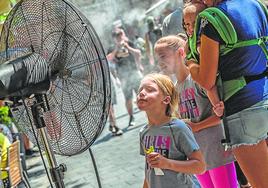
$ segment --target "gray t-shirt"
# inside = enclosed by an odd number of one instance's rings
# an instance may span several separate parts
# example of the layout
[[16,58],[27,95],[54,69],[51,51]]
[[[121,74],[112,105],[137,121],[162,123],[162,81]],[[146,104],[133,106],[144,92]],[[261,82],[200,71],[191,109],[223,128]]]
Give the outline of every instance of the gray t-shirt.
[[178,35],[177,34],[185,31],[183,29],[182,26],[182,8],[179,7],[173,12],[167,16],[165,18],[162,25],[162,36],[174,35]]
[[[165,157],[169,158],[169,159],[185,161],[190,154],[195,151],[199,150],[199,147],[189,127],[182,121],[177,119],[173,119],[173,120],[166,124],[158,126],[149,126],[147,125],[140,130],[140,151],[141,155],[145,155],[144,148],[149,149],[151,145],[154,147],[154,151],[159,153]],[[162,169],[164,173],[164,176],[155,175],[154,169],[150,168],[146,162],[145,167],[145,178],[147,179],[150,188],[199,188],[200,186],[195,176],[188,174],[176,172],[170,170],[166,170]]]
[[[199,122],[206,119],[212,115],[212,106],[205,92],[197,83],[193,81],[191,76],[189,75],[183,83],[177,84],[178,91],[179,95],[179,113],[183,119],[189,119],[193,122]],[[195,137],[205,158],[207,165],[207,170],[209,170],[232,162],[234,159],[230,151],[225,151],[223,145],[222,147],[221,141],[224,137],[223,125],[221,124],[205,129],[195,133],[194,134]]]

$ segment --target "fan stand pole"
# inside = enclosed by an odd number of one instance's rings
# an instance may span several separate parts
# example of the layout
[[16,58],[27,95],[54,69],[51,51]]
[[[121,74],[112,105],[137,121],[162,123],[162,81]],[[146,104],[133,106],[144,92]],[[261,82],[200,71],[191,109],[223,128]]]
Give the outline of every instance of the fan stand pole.
[[90,147],[89,150],[89,151],[93,164],[93,165],[95,172],[97,180],[97,181],[99,188],[103,188],[102,187],[99,174],[98,171],[95,159],[92,151]]
[[48,139],[47,133],[45,129],[46,126],[44,120],[43,115],[45,107],[44,106],[44,101],[42,95],[36,95],[35,97],[37,102],[32,106],[32,112],[34,121],[37,129],[39,133],[44,146],[44,148],[50,168],[50,173],[53,181],[56,187],[57,188],[65,188],[63,180],[64,174],[65,173],[67,169],[65,165],[63,164],[57,165],[56,159]]

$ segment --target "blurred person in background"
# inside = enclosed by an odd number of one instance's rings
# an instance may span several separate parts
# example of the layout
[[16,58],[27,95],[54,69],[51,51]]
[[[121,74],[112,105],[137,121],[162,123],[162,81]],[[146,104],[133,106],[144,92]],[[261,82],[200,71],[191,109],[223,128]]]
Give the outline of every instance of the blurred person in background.
[[162,32],[160,28],[156,26],[156,24],[154,18],[151,16],[149,16],[146,20],[147,28],[148,30],[145,35],[145,44],[146,54],[149,60],[149,66],[145,68],[148,69],[147,72],[154,71],[152,70],[157,70],[157,66],[156,61],[154,57],[154,50],[153,50],[155,42],[162,36]]
[[[114,136],[119,136],[123,134],[123,131],[119,128],[118,127],[116,122],[116,118],[114,108],[114,106],[117,102],[115,86],[115,81],[117,84],[117,86],[120,86],[120,82],[116,74],[115,64],[111,61],[113,61],[111,53],[112,51],[113,50],[109,49],[106,57],[107,57],[108,62],[110,71],[111,83],[111,102],[109,110],[109,121],[110,125],[109,126],[109,130],[112,134]],[[113,79],[112,77],[113,75]]]
[[121,28],[115,28],[112,34],[115,43],[115,47],[113,51],[110,55],[110,59],[115,64],[117,75],[121,83],[121,85],[125,99],[125,103],[129,117],[129,121],[128,126],[132,126],[135,125],[133,113],[133,90],[137,94],[138,89],[140,81],[142,77],[141,71],[143,71],[143,67],[141,63],[141,54],[140,50],[135,47],[132,41],[130,41]]
[[184,31],[182,25],[182,8],[183,4],[182,0],[178,0],[181,1],[176,4],[176,9],[171,13],[164,18],[162,26],[162,36],[175,35],[179,33],[185,32]]

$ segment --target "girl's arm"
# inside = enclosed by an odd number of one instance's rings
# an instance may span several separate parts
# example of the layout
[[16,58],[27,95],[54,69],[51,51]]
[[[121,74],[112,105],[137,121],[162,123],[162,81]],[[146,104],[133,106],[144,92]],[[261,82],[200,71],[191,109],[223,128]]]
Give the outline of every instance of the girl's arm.
[[150,167],[155,168],[168,169],[177,172],[185,173],[190,174],[199,174],[203,173],[206,169],[206,167],[204,159],[202,154],[200,150],[199,150],[191,153],[189,157],[188,155],[188,160],[184,161],[181,161],[169,159],[164,157],[160,154],[155,152],[153,152],[147,155],[147,161],[150,166]]
[[189,64],[189,67],[192,78],[198,83],[205,89],[207,90],[211,90],[215,84],[216,82],[216,77],[218,68],[219,50],[219,44],[218,42],[211,39],[204,35],[201,35],[200,59],[200,65],[198,68],[192,64]]
[[184,161],[180,161],[168,159],[171,161],[168,164],[168,169],[171,170],[178,172],[180,172],[190,174],[199,174],[203,173],[206,169],[206,165],[202,154],[200,150],[199,150],[191,153],[189,157],[188,155],[188,160]]
[[136,49],[132,47],[127,43],[129,42],[125,42],[124,45],[134,57],[140,57],[141,55],[141,51],[138,49]]
[[185,122],[191,127],[193,132],[197,132],[204,129],[216,126],[218,126],[219,123],[220,125],[220,118],[218,116],[214,115],[211,116],[207,118],[202,121],[196,123],[189,121],[186,120]]

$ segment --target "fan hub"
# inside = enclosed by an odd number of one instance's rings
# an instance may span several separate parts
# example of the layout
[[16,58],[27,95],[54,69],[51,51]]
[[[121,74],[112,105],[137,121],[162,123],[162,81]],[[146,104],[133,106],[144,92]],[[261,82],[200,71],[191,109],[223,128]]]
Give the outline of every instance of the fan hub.
[[60,70],[59,77],[63,79],[67,79],[67,78],[71,77],[72,73],[72,71],[68,69],[63,69],[61,72]]

